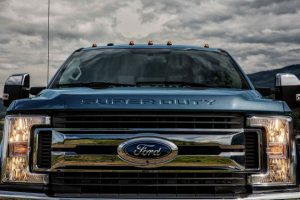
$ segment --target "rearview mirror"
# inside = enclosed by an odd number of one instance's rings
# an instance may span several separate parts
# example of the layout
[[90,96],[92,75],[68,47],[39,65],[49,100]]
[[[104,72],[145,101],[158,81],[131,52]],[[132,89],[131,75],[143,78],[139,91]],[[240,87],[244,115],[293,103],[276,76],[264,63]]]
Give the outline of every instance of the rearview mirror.
[[16,75],[12,75],[6,80],[4,88],[3,97],[3,105],[7,107],[11,104],[11,102],[17,99],[26,98],[30,97],[29,96],[30,79],[30,75],[28,74],[14,74]]
[[278,100],[282,100],[286,102],[291,108],[299,108],[300,106],[300,81],[294,74],[282,73],[278,73],[280,74],[276,74],[275,83],[275,90],[276,88],[275,97]]

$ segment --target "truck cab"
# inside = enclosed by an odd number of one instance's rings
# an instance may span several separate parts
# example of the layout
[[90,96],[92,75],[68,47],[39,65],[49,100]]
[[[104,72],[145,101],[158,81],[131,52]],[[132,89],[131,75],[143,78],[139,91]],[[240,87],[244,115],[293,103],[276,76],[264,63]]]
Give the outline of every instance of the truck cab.
[[[46,87],[30,87],[30,74],[18,74],[10,76],[7,80],[4,89],[4,104],[8,107],[5,120],[4,134],[2,142],[0,194],[12,197],[25,195],[38,198],[144,198],[241,198],[261,199],[263,195],[268,199],[300,197],[297,168],[298,152],[297,136],[293,131],[292,109],[300,107],[300,81],[292,74],[278,74],[275,78],[275,92],[268,89],[256,89],[237,63],[227,51],[221,49],[187,45],[155,45],[151,42],[147,45],[130,43],[127,45],[119,45],[95,46],[76,50],[58,70]],[[265,98],[262,94],[273,98]]]

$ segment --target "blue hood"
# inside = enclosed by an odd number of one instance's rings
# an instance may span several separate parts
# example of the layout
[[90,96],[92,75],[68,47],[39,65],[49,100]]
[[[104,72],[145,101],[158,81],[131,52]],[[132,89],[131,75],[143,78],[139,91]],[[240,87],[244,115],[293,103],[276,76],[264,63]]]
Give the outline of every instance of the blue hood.
[[132,87],[117,88],[98,89],[82,88],[52,89],[46,89],[37,97],[29,99],[23,99],[14,101],[8,109],[8,113],[13,113],[25,111],[35,112],[50,112],[56,110],[126,110],[130,109],[137,110],[187,110],[210,111],[235,112],[256,113],[274,113],[291,112],[284,102],[265,99],[261,98],[260,94],[254,90],[213,89],[170,88]]

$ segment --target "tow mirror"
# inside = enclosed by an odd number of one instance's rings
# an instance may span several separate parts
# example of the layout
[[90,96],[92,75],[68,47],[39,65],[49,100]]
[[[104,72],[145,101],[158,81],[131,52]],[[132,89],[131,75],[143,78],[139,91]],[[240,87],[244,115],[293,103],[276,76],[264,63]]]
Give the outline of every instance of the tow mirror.
[[275,83],[275,98],[278,100],[282,100],[286,102],[289,106],[291,108],[299,108],[300,106],[300,80],[294,74],[282,73],[278,73],[280,74],[276,74]]
[[16,75],[12,75],[6,80],[4,88],[3,97],[3,105],[7,107],[11,104],[11,102],[17,99],[28,98],[29,96],[30,79],[30,75],[28,74],[14,74]]

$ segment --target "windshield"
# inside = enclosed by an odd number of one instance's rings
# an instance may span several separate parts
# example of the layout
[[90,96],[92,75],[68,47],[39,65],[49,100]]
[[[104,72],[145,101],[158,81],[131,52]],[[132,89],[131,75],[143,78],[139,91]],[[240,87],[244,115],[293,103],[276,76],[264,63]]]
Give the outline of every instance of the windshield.
[[225,88],[232,88],[243,89],[247,88],[246,82],[236,67],[234,61],[226,54],[219,52],[215,52],[196,50],[149,49],[95,49],[80,52],[76,52],[70,60],[58,74],[55,78],[53,87],[59,87],[100,86],[95,83],[101,83],[106,86],[110,85],[116,87],[150,85],[172,85],[183,83],[186,85]]

